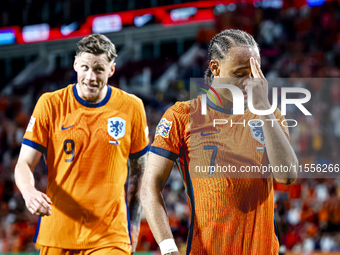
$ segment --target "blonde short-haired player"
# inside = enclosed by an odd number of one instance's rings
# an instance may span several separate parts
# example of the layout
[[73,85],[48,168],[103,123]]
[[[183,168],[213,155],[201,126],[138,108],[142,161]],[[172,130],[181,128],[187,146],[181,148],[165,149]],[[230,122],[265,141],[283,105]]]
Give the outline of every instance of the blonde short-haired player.
[[[137,194],[141,177],[144,170],[146,153],[148,149],[148,130],[143,103],[139,98],[108,85],[108,78],[114,74],[116,52],[115,47],[105,35],[94,34],[83,38],[78,43],[74,64],[74,68],[77,73],[77,83],[60,90],[42,95],[36,105],[25,134],[15,172],[15,181],[22,194],[28,209],[32,214],[40,216],[34,241],[41,246],[41,255],[79,254],[83,255],[108,254],[116,255],[130,254],[134,251],[139,231],[141,207]],[[46,194],[35,189],[33,171],[43,153],[47,165],[48,179]],[[130,185],[134,186],[131,190],[129,208],[125,198],[124,185],[128,175],[128,158],[131,166]],[[130,231],[131,224],[132,236]]]

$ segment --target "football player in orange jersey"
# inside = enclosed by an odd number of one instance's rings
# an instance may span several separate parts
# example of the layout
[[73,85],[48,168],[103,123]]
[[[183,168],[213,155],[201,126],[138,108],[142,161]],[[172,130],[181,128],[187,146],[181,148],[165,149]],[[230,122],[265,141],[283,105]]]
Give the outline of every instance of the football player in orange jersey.
[[[46,255],[77,254],[123,254],[132,254],[135,250],[140,223],[141,206],[138,193],[141,177],[144,171],[148,146],[148,130],[143,103],[139,98],[108,85],[108,78],[112,76],[115,70],[116,49],[113,43],[104,35],[94,34],[83,38],[78,43],[74,64],[74,68],[77,73],[77,83],[60,90],[42,95],[36,105],[25,134],[15,171],[15,181],[23,196],[27,208],[32,214],[40,216],[34,241],[41,246],[40,254]],[[48,180],[46,194],[37,190],[34,186],[33,171],[43,153],[48,171]],[[131,166],[130,182],[129,209],[127,205],[124,186],[128,175],[128,158]]]
[[[191,215],[191,219],[186,254],[200,255],[213,254],[253,255],[258,254],[277,255],[279,247],[274,216],[273,180],[283,184],[291,184],[296,178],[296,173],[279,171],[265,175],[257,174],[240,176],[239,171],[233,176],[226,173],[220,173],[197,170],[197,166],[232,166],[239,170],[245,167],[268,165],[268,159],[272,167],[287,166],[297,166],[298,162],[295,153],[290,144],[288,130],[280,124],[284,118],[277,108],[274,113],[260,116],[254,114],[245,107],[244,115],[233,115],[233,97],[228,89],[215,88],[222,101],[216,105],[212,102],[213,98],[208,95],[206,116],[201,114],[201,97],[185,102],[178,102],[167,110],[157,127],[155,139],[150,149],[150,153],[141,189],[141,199],[149,225],[160,247],[162,254],[179,254],[169,224],[161,192],[168,179],[174,162],[176,162],[186,188]],[[246,106],[248,88],[252,88],[254,109],[265,110],[270,108],[268,97],[268,84],[260,68],[260,57],[258,45],[250,34],[239,30],[226,30],[214,36],[209,48],[209,67],[206,73],[206,83],[214,85],[226,82],[220,78],[234,79],[234,84],[242,90]],[[224,125],[213,125],[212,119],[223,119],[238,124],[231,127]],[[243,119],[247,122],[257,125],[242,125]],[[260,120],[264,123],[261,128],[257,124]],[[279,119],[270,123],[269,119]]]

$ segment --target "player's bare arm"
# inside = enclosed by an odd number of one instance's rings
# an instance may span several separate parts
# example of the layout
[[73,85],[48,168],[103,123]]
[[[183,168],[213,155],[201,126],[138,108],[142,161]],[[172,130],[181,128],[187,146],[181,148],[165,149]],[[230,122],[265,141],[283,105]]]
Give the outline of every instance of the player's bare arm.
[[[273,121],[273,128],[271,121],[265,121],[271,119],[277,119],[273,113],[268,115],[260,115],[259,118],[265,123],[262,128],[264,133],[266,144],[266,149],[269,161],[272,166],[293,166],[298,167],[298,161],[295,153],[289,141],[277,121]],[[256,110],[266,110],[271,108],[268,99],[268,83],[261,70],[260,65],[256,59],[252,58],[250,60],[252,75],[256,79],[252,81],[250,80],[246,81],[246,89],[252,86],[253,98],[253,104]],[[285,172],[274,172],[273,174],[276,181],[283,184],[290,184],[297,178],[297,174],[295,171]]]
[[34,170],[41,157],[42,153],[37,150],[33,148],[23,144],[20,152],[14,175],[16,184],[20,191],[25,201],[26,206],[29,211],[34,215],[40,216],[51,215],[51,206],[52,202],[49,197],[45,194],[39,191],[34,187],[35,183],[33,174],[33,170]]
[[129,179],[130,201],[129,208],[131,227],[132,234],[134,238],[134,242],[132,245],[132,252],[136,252],[135,251],[137,244],[140,227],[141,215],[143,209],[141,205],[139,194],[141,183],[142,178],[146,167],[147,156],[146,154],[136,159],[130,159],[130,163],[131,171]]
[[[141,194],[141,200],[149,226],[157,243],[159,243],[167,239],[174,239],[171,230],[169,223],[169,219],[167,215],[166,209],[162,195],[162,191],[170,175],[172,168],[174,162],[171,160],[150,152],[144,176],[142,181]],[[167,254],[179,255],[179,252],[172,252]]]

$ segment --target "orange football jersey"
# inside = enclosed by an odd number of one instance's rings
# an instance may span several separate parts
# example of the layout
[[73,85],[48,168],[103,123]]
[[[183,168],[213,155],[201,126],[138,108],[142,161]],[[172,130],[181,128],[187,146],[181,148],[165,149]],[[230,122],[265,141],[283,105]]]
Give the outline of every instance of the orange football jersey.
[[[254,172],[239,172],[253,166],[268,166],[264,135],[258,116],[245,109],[244,115],[233,115],[231,110],[224,109],[215,105],[208,100],[207,115],[201,115],[201,97],[190,101],[177,103],[167,110],[157,127],[155,139],[149,151],[175,161],[185,183],[191,214],[191,221],[187,243],[187,254],[199,255],[208,254],[230,254],[237,255],[268,254],[277,255],[279,246],[275,227],[273,193],[273,178],[271,174]],[[280,123],[284,118],[277,108],[274,114]],[[286,128],[280,124],[287,137],[289,138]],[[213,126],[214,120],[218,119],[220,124]]]
[[124,187],[128,172],[127,164],[129,158],[136,158],[146,153],[148,149],[148,131],[143,102],[135,96],[109,86],[105,98],[99,103],[91,103],[81,99],[77,92],[76,85],[70,85],[66,88],[50,93],[46,93],[41,96],[36,105],[22,142],[44,153],[48,174],[48,180],[46,193],[52,200],[52,215],[39,218],[38,227],[34,240],[39,245],[71,249],[85,249],[115,243],[131,243],[129,235],[129,219]]

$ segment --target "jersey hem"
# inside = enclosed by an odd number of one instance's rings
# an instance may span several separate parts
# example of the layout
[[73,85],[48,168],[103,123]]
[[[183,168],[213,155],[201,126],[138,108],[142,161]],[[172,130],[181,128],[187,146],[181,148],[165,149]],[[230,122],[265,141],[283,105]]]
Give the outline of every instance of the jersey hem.
[[165,149],[159,147],[153,146],[150,147],[150,152],[151,152],[164,157],[169,159],[173,161],[177,161],[176,160],[179,156],[179,155],[175,153]]
[[28,139],[24,138],[22,142],[22,144],[28,145],[29,146],[41,152],[41,153],[45,153],[47,152],[47,148],[42,145],[39,144]]

